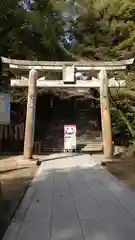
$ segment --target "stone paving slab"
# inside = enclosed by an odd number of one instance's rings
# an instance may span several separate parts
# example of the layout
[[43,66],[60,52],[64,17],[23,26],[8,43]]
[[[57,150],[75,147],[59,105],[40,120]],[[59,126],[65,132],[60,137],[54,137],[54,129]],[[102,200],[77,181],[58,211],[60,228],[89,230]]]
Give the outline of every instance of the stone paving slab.
[[98,156],[91,156],[87,154],[54,154],[44,161],[40,167],[10,225],[3,239],[4,240],[77,240],[120,240],[135,239],[135,192],[129,189],[98,164],[99,161]]
[[67,173],[66,173],[59,171],[54,173],[54,191],[52,211],[52,227],[51,238],[52,240],[69,239],[80,240],[82,239],[82,235],[80,227],[74,201],[69,183],[67,177]]

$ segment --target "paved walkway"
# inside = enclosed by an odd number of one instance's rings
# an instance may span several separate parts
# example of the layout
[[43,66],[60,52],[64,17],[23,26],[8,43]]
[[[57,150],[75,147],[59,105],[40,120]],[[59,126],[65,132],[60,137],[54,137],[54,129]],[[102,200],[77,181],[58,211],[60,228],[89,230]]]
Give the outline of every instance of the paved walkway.
[[96,164],[96,156],[94,157],[87,155],[69,156],[65,154],[57,156],[55,154],[50,161],[45,161],[41,166],[31,186],[28,190],[14,218],[7,231],[3,240],[122,240],[135,239],[135,192],[128,189],[122,184],[120,183],[103,168]]

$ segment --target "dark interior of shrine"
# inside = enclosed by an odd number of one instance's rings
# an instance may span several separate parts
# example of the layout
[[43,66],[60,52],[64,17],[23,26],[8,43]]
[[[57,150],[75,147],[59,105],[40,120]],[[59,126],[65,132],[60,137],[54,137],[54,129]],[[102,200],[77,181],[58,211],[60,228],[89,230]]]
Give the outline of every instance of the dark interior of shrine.
[[[63,146],[64,130],[64,124],[75,124],[77,128],[77,136],[81,138],[85,135],[91,135],[91,132],[96,131],[98,132],[101,131],[100,103],[97,99],[89,97],[88,99],[84,96],[73,96],[66,99],[61,98],[52,93],[48,93],[40,95],[37,98],[36,110],[35,133],[35,142],[40,141],[44,142],[46,152],[49,144],[50,147],[52,144],[52,148],[57,145],[57,141],[58,143]],[[11,108],[12,112],[11,117],[11,124],[18,124],[22,122],[25,124],[26,114],[26,101],[24,104],[16,103],[17,104],[12,104]],[[23,140],[15,141],[12,137],[2,141],[2,152],[9,152],[11,151],[19,153],[17,152],[23,153]],[[9,144],[5,144],[5,141],[9,141]]]

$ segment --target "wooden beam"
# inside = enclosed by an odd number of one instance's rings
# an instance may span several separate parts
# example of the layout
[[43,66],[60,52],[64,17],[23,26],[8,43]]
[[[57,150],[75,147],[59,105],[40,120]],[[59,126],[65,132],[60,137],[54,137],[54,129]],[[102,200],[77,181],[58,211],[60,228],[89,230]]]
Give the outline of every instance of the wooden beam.
[[24,149],[24,159],[32,159],[33,151],[34,139],[35,121],[36,102],[36,87],[37,75],[37,71],[33,69],[32,69],[29,74],[29,80],[28,97],[27,106],[26,123],[25,132]]
[[[34,69],[42,71],[48,70],[49,71],[53,71],[51,70],[56,71],[61,71],[62,70],[62,66],[46,66],[40,65],[42,66],[38,65],[34,65],[34,68]],[[31,70],[33,67],[32,65],[21,65],[13,64],[9,64],[9,67],[12,69],[16,69],[20,70],[18,69],[23,70]]]
[[[98,88],[100,87],[100,83],[99,79],[96,79],[92,78],[92,80],[82,81],[84,80],[77,80],[75,84],[71,83],[72,84],[63,84],[65,83],[61,80],[42,80],[38,79],[37,82],[37,87],[42,87],[53,88],[57,87],[55,88]],[[28,80],[26,79],[11,79],[11,87],[28,87]],[[121,80],[117,81],[113,79],[109,79],[108,86],[109,87],[113,88],[117,87],[126,87],[126,82],[125,80]]]
[[[63,66],[54,65],[46,66],[35,65],[34,68],[34,69],[42,71],[62,71],[63,67]],[[78,71],[86,71],[86,72],[91,70],[96,71],[98,71],[104,68],[104,67],[102,66],[77,66],[76,64],[75,69]],[[24,70],[29,70],[33,68],[33,66],[31,65],[21,65],[9,64],[9,66],[11,69]],[[112,70],[122,70],[126,69],[126,65],[121,65],[119,66],[109,66],[105,67],[105,68],[107,71]]]
[[[114,76],[113,78],[108,79],[108,87],[113,88],[114,87],[118,87],[116,88],[121,87],[126,87],[126,81],[124,80],[116,80]],[[92,77],[92,81],[98,84],[102,82],[98,79],[93,77]]]
[[113,146],[112,139],[111,122],[110,111],[109,104],[108,87],[108,83],[107,74],[105,69],[102,69],[99,74],[99,80],[101,81],[100,90],[100,99],[101,113],[102,127],[103,145],[104,154],[105,158],[111,158],[113,154]]
[[134,58],[126,60],[114,61],[95,61],[85,60],[73,62],[69,62],[49,61],[35,61],[21,60],[11,59],[3,57],[1,57],[2,62],[6,64],[20,65],[29,66],[60,66],[62,67],[64,65],[72,65],[80,67],[82,66],[97,67],[117,66],[129,65],[133,64],[134,60]]

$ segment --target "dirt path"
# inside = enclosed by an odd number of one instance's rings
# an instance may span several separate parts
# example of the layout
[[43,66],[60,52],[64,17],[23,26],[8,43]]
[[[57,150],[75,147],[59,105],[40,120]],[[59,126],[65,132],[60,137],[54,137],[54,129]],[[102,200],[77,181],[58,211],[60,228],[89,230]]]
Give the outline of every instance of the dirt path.
[[125,184],[131,188],[133,188],[135,191],[135,157],[127,157],[123,159],[113,160],[113,162],[109,162],[105,164],[105,166],[109,172],[110,172],[116,177],[120,180],[124,182]]
[[12,217],[12,216],[18,205],[29,185],[35,174],[38,167],[34,164],[36,163],[20,161],[18,157],[9,157],[4,159],[0,159],[0,179],[2,190],[2,196],[0,196],[0,239],[2,239],[2,237]]

